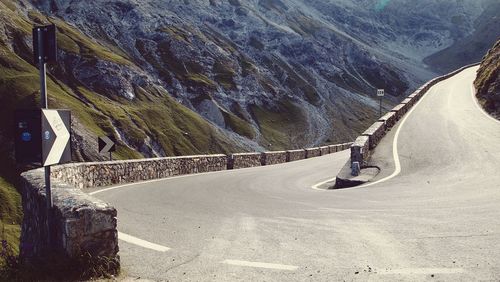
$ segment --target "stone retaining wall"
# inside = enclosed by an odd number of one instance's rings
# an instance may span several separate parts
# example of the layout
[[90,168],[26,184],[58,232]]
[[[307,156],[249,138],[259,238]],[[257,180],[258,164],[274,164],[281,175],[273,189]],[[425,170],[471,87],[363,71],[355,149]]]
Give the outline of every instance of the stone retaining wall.
[[369,138],[369,148],[373,150],[385,134],[385,123],[383,122],[376,122],[366,130],[362,135],[370,137]]
[[285,151],[273,151],[271,152],[266,152],[262,153],[262,165],[270,165],[283,163],[287,162],[287,152]]
[[317,148],[309,148],[305,149],[306,153],[306,158],[311,158],[321,156],[321,151],[319,147],[315,147]]
[[380,122],[384,122],[385,130],[386,131],[390,130],[396,123],[397,122],[396,113],[391,111],[387,113],[379,119]]
[[397,120],[399,121],[404,115],[406,112],[405,104],[399,104],[395,106],[391,111],[395,113],[396,119]]
[[354,162],[359,162],[360,166],[362,167],[366,165],[369,157],[370,156],[369,143],[369,137],[367,136],[359,136],[354,142],[351,146],[351,164]]
[[[47,214],[44,175],[43,168],[26,172],[21,175],[22,201],[24,215],[22,227],[20,250],[20,257],[23,262],[34,262],[49,255],[54,256],[58,253],[62,262],[77,260],[82,254],[89,254],[96,259],[96,267],[102,267],[111,273],[116,273],[119,269],[118,243],[117,230],[116,209],[108,204],[87,194],[71,185],[52,180],[53,208],[51,212],[52,226],[51,236],[52,246],[48,248],[47,233]],[[100,266],[98,257],[105,257],[107,262]]]
[[287,156],[287,160],[288,162],[300,160],[306,159],[306,151],[303,149],[300,149],[296,150],[290,150],[286,151]]
[[232,167],[231,165],[230,169],[236,169],[252,167],[261,166],[262,164],[262,154],[260,153],[236,153],[238,154],[233,154],[227,158],[231,159]]
[[330,150],[329,146],[324,146],[320,147],[320,152],[321,156],[325,155],[330,154]]
[[[211,155],[189,156],[175,157],[120,161],[85,163],[85,166],[77,163],[57,166],[53,166],[52,173],[53,177],[66,183],[72,184],[81,189],[91,187],[96,187],[135,182],[181,175],[224,170],[227,169],[227,155]],[[245,162],[241,157],[237,157],[237,166],[243,166]],[[259,166],[260,164],[260,153],[259,155]]]
[[[417,97],[421,97],[422,96],[420,96],[418,91],[416,91],[414,92],[407,97],[413,99]],[[418,101],[419,98],[417,98]]]

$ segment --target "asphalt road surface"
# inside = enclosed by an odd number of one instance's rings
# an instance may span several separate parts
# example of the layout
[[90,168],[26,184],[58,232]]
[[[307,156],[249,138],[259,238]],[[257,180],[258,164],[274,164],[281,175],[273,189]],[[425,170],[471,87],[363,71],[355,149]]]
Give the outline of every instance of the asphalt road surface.
[[125,186],[99,192],[94,195],[111,203],[117,208],[120,236],[120,253],[125,277],[167,281],[309,281],[368,280],[377,281],[400,280],[445,280],[449,281],[500,280],[500,123],[486,115],[477,105],[471,93],[476,66],[434,86],[412,111],[384,138],[373,155],[373,161],[383,167],[381,172],[370,186],[336,190],[315,190],[310,186],[335,176],[349,158],[348,151],[302,161],[272,166],[187,176]]

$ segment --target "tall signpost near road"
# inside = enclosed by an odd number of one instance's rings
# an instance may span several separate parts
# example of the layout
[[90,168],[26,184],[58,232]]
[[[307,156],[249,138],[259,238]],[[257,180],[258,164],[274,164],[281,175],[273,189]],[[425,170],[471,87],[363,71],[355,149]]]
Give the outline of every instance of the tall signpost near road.
[[47,244],[50,249],[53,244],[51,213],[53,204],[52,199],[50,173],[51,175],[51,165],[69,162],[71,161],[71,114],[69,110],[49,110],[47,100],[46,68],[46,64],[56,62],[57,58],[56,31],[55,25],[50,25],[46,26],[38,26],[33,28],[33,33],[34,63],[38,65],[40,73],[40,90],[41,96],[40,109],[17,110],[15,118],[16,122],[15,153],[17,163],[23,165],[40,165],[44,167],[45,171],[45,185],[47,212]]
[[379,113],[379,117],[383,116],[382,115],[382,100],[384,96],[384,89],[377,89],[377,96],[378,96],[380,100]]
[[[41,109],[48,109],[47,95],[46,72],[46,63],[57,61],[57,51],[56,30],[55,25],[49,25],[47,26],[40,26],[34,27],[32,31],[33,39],[34,62],[38,64],[40,74]],[[51,191],[51,185],[50,181],[51,167],[42,163],[45,170],[45,186],[47,206],[47,216],[48,242],[51,246],[51,235],[50,212],[53,205]],[[44,133],[42,133],[42,140],[50,139],[50,131],[48,136]]]

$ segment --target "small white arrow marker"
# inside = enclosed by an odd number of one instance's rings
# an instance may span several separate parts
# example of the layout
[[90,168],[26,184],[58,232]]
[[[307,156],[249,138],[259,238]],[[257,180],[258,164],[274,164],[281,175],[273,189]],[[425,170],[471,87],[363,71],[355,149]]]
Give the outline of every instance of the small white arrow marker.
[[99,152],[100,154],[104,154],[108,153],[111,148],[112,148],[115,143],[108,137],[106,136],[102,136],[104,137],[98,137],[106,144]]

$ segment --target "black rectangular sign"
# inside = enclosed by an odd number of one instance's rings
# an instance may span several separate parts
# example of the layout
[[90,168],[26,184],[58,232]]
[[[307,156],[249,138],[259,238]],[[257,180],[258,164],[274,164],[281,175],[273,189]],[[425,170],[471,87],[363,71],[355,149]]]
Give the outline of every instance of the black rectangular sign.
[[15,113],[15,156],[18,164],[41,164],[41,112],[39,108],[35,110],[17,110]]
[[57,110],[37,109],[35,110],[18,110],[15,114],[16,127],[15,146],[15,153],[17,164],[29,164],[46,166],[55,164],[71,162],[71,114],[69,110]]
[[[39,61],[41,55],[42,57],[43,63],[52,63],[57,61],[57,46],[56,31],[56,27],[53,23],[52,25],[42,26],[37,26],[32,29],[33,42],[34,60],[35,65],[38,65]],[[39,40],[38,35],[41,31],[42,49],[39,45]],[[39,54],[41,50],[42,54]]]

